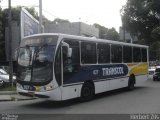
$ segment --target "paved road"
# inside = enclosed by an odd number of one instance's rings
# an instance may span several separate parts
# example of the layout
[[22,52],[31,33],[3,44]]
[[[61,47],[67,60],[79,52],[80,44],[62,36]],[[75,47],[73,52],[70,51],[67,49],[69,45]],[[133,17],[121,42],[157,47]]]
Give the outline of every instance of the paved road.
[[153,80],[148,80],[144,82],[143,82],[132,91],[126,91],[123,89],[105,93],[97,95],[94,100],[88,102],[82,103],[78,100],[72,100],[64,102],[53,102],[41,100],[37,100],[19,101],[4,102],[0,102],[0,113],[24,114],[126,114],[147,113],[160,113],[160,82],[156,81],[156,82],[151,81]]

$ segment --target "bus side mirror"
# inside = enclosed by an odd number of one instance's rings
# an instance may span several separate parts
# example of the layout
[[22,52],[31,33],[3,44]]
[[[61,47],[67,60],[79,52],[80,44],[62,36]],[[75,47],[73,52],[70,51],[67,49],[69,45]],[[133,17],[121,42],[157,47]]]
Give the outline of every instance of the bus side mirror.
[[67,56],[69,59],[72,55],[72,48],[68,48],[68,52]]
[[64,42],[62,42],[63,53],[64,51],[66,53],[66,57],[69,58],[72,56],[72,48],[70,48],[68,43]]

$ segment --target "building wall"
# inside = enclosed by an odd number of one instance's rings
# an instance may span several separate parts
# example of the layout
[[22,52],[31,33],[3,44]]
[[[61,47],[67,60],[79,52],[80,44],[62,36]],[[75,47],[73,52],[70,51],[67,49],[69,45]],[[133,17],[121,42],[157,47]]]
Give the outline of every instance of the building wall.
[[95,26],[84,24],[86,23],[81,23],[81,24],[80,28],[81,27],[80,31],[82,35],[90,36],[99,38],[99,29],[97,28],[95,28]]
[[84,36],[97,37],[98,39],[99,35],[99,29],[95,28],[94,26],[88,25],[84,23],[80,22],[75,22],[71,23],[63,23],[53,24],[49,24],[45,25],[45,33],[61,33],[75,35]]
[[[16,48],[20,47],[19,46],[20,40],[20,28],[17,24],[17,22],[13,22],[12,25],[12,57],[13,61],[15,57],[15,52]],[[6,61],[9,61],[9,57],[10,59],[9,54],[9,44],[10,40],[9,42],[9,36],[7,35],[9,35],[8,31],[8,27],[6,27],[5,30],[5,45],[6,57]]]
[[126,42],[128,41],[129,43],[131,40],[131,38],[130,33],[129,33],[125,31],[125,41],[124,40],[124,31],[121,26],[119,30],[120,41]]
[[137,36],[131,36],[131,34],[129,32],[125,31],[125,41],[124,40],[124,31],[122,27],[119,28],[119,33],[120,41],[124,42],[126,42],[130,43],[138,41],[138,40]]

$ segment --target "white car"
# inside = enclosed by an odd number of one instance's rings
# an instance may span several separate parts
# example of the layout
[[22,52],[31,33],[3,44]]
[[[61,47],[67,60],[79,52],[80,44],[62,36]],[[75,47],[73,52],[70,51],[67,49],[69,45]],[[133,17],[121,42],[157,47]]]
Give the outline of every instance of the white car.
[[148,70],[149,74],[149,75],[153,75],[155,71],[156,67],[157,66],[150,66]]
[[150,66],[148,70],[149,74],[149,78],[152,79],[155,72],[156,67],[154,66]]
[[[10,82],[9,79],[9,74],[4,70],[0,68],[0,86],[4,86]],[[16,76],[13,76],[13,82],[16,82]]]

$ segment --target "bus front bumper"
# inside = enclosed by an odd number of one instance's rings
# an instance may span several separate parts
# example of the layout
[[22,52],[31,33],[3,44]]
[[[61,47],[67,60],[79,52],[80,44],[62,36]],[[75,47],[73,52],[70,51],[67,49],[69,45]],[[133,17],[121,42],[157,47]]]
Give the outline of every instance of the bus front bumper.
[[33,91],[29,91],[22,89],[21,89],[17,87],[17,91],[20,95],[25,96],[32,97],[43,98],[48,100],[57,101],[61,101],[62,100],[61,93],[61,89],[62,88],[58,87],[55,89],[49,91],[41,92]]

